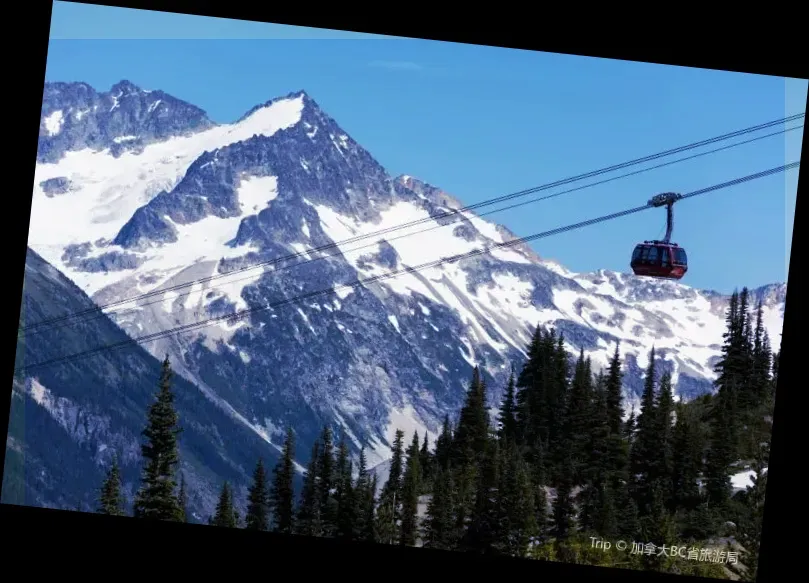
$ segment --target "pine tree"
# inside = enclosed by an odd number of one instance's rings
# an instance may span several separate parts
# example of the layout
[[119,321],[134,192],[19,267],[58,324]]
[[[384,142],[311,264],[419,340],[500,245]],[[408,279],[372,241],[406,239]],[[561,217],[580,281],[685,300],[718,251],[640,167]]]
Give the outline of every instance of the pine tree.
[[399,541],[401,545],[415,546],[417,537],[417,516],[421,477],[420,454],[418,433],[414,432],[411,444],[407,451],[407,461],[402,483],[402,496],[401,525]]
[[701,441],[699,431],[691,411],[685,406],[680,404],[677,409],[676,423],[674,429],[673,440],[671,510],[681,509],[689,512],[694,510],[700,501],[700,495],[698,482],[702,469],[702,459],[703,445]]
[[354,490],[354,533],[353,538],[360,541],[373,542],[374,538],[375,483],[368,471],[364,446],[360,452],[358,464],[358,474]]
[[335,536],[337,525],[337,503],[334,496],[336,479],[333,434],[330,427],[325,426],[322,431],[320,439],[321,448],[317,473],[318,475],[320,500],[319,504],[325,536]]
[[754,459],[753,468],[752,484],[746,490],[746,509],[748,514],[741,526],[740,541],[747,551],[744,561],[747,568],[747,581],[755,581],[758,564],[758,557],[760,550],[760,542],[766,487],[767,476],[766,472],[768,463],[770,446],[768,440],[760,443]]
[[[542,440],[550,446],[550,454],[556,468],[562,471],[561,467],[567,455],[566,449],[567,445],[563,435],[564,428],[567,423],[566,417],[569,410],[567,406],[568,400],[568,387],[569,365],[567,354],[564,345],[564,336],[560,335],[551,349],[551,375],[549,381],[549,389],[546,393],[546,403],[547,419],[544,423],[547,427],[547,438]],[[551,340],[555,337],[552,331]]]
[[280,459],[273,470],[273,480],[268,494],[269,506],[272,513],[272,524],[274,533],[293,534],[295,526],[295,510],[293,480],[294,476],[294,433],[290,427],[287,432]]
[[558,539],[562,540],[567,538],[575,528],[574,521],[575,510],[573,504],[572,496],[573,482],[573,466],[570,458],[566,458],[561,466],[557,488],[557,496],[554,504],[553,523],[552,533]]
[[481,468],[477,475],[475,498],[464,543],[466,548],[475,551],[485,553],[491,553],[496,550],[496,543],[499,537],[498,487],[500,479],[500,459],[498,443],[495,435],[491,435],[482,456]]
[[710,444],[706,457],[705,470],[705,485],[709,503],[715,507],[723,507],[729,500],[731,493],[731,484],[730,480],[731,466],[735,456],[737,443],[735,427],[736,403],[736,391],[731,388],[723,392],[719,392],[714,400],[714,407],[712,412]]
[[454,436],[453,449],[456,465],[459,466],[476,462],[483,451],[488,438],[489,428],[488,414],[486,402],[486,384],[479,370],[476,366],[473,371],[473,376],[468,389],[465,403],[461,410],[458,426]]
[[623,427],[623,435],[625,439],[630,447],[634,441],[634,438],[637,427],[636,426],[636,418],[634,405],[631,410],[630,415],[625,423]]
[[214,526],[229,528],[237,528],[238,524],[237,516],[234,508],[232,491],[228,482],[225,482],[220,493],[220,496],[212,522]]
[[548,511],[548,497],[545,489],[546,483],[546,474],[544,466],[544,459],[541,452],[534,463],[525,467],[526,479],[531,488],[531,500],[534,510],[533,518],[529,522],[535,532],[534,537],[541,540],[544,536],[548,527],[549,520]]
[[300,502],[295,526],[298,534],[313,536],[321,536],[323,532],[320,487],[319,479],[317,472],[320,465],[320,442],[316,440],[312,447],[312,451],[303,483]]
[[439,467],[446,471],[449,467],[451,456],[451,446],[453,439],[453,437],[448,416],[445,416],[443,423],[442,430],[436,442],[434,456],[436,467]]
[[427,508],[425,526],[425,547],[447,550],[454,548],[455,538],[455,524],[453,509],[455,505],[454,492],[454,486],[451,469],[438,466],[435,471],[433,494]]
[[656,454],[653,460],[653,479],[657,481],[662,489],[662,495],[665,502],[670,503],[670,493],[672,489],[673,457],[673,437],[672,414],[674,410],[674,405],[670,373],[666,372],[661,377],[660,386],[655,405],[656,424],[655,443],[655,450]]
[[185,480],[183,474],[181,474],[180,479],[180,484],[178,496],[178,504],[180,511],[180,521],[187,523],[189,522],[188,511],[188,498],[186,488]]
[[[564,417],[564,426],[563,433],[558,436],[562,443],[561,450],[571,457],[573,472],[572,478],[574,483],[579,483],[583,480],[590,461],[590,450],[592,443],[592,430],[594,412],[592,406],[593,393],[591,367],[589,359],[585,359],[582,349],[575,365],[573,377],[566,405],[567,411]],[[603,417],[605,410],[597,413]]]
[[747,312],[748,292],[745,287],[740,294],[734,292],[731,298],[726,318],[726,329],[722,351],[722,356],[715,368],[717,375],[715,385],[717,389],[712,422],[712,454],[708,463],[708,471],[717,478],[712,485],[708,485],[709,495],[715,503],[720,503],[730,495],[722,483],[721,475],[728,470],[728,466],[734,461],[739,446],[739,407],[747,401],[747,386],[749,382],[750,358],[752,351],[750,345],[748,317]]
[[453,469],[453,476],[454,490],[453,494],[455,503],[453,509],[454,523],[454,532],[453,536],[456,541],[462,541],[467,531],[474,507],[476,498],[479,468],[474,464],[470,463]]
[[[599,532],[606,514],[614,513],[612,494],[612,487],[620,482],[620,476],[614,466],[616,457],[622,453],[623,444],[619,436],[613,436],[610,432],[607,401],[606,379],[603,375],[599,375],[596,388],[589,403],[584,406],[590,414],[586,417],[587,423],[584,427],[586,434],[586,440],[582,440],[582,450],[581,455],[585,456],[585,464],[579,473],[584,484],[579,494],[580,512],[579,526],[582,531]],[[612,449],[618,449],[617,453]]]
[[403,443],[404,435],[403,430],[397,430],[394,437],[388,480],[385,484],[381,493],[377,519],[377,538],[380,543],[393,544],[398,538],[401,521],[402,483],[404,459]]
[[121,516],[124,515],[124,500],[121,489],[122,488],[120,470],[116,459],[114,458],[111,466],[102,485],[99,504],[98,512],[102,514]]
[[419,460],[422,474],[421,478],[422,490],[430,485],[432,477],[432,471],[433,461],[429,449],[429,442],[427,433],[425,432],[424,438],[420,452]]
[[607,377],[605,382],[607,413],[607,418],[609,427],[611,434],[620,435],[623,429],[622,382],[621,362],[619,348],[617,343],[616,348],[608,367]]
[[268,511],[268,505],[269,497],[266,473],[264,467],[262,460],[259,459],[253,474],[253,481],[248,491],[248,503],[245,521],[246,528],[250,530],[256,530],[265,531],[269,528]]
[[602,536],[608,538],[613,538],[618,535],[619,527],[618,511],[616,507],[613,486],[607,481],[600,485],[599,498],[600,505],[595,526],[595,530]]
[[617,506],[621,509],[617,526],[619,535],[628,538],[635,537],[640,530],[639,519],[639,514],[636,502],[631,495],[628,488],[625,488],[616,493]]
[[658,420],[655,408],[655,396],[656,374],[655,352],[654,347],[650,353],[649,365],[647,369],[639,414],[637,418],[637,432],[632,449],[631,466],[631,471],[633,478],[633,492],[640,516],[647,516],[651,511],[652,496],[651,492],[657,453],[656,449],[657,441]]
[[348,446],[344,439],[339,443],[336,470],[336,485],[335,498],[337,506],[336,535],[341,538],[350,540],[354,537],[356,501],[354,487],[352,481],[352,464],[349,457]]
[[516,405],[515,386],[515,379],[513,370],[512,370],[499,414],[499,436],[501,440],[506,441],[516,440],[517,436]]
[[606,376],[597,386],[603,386],[605,402],[605,421],[607,425],[607,430],[604,449],[606,458],[603,464],[609,484],[609,495],[614,503],[619,492],[625,489],[628,481],[628,468],[629,454],[634,428],[634,409],[626,423],[623,422],[623,409],[622,378],[620,354],[617,344],[614,354],[609,364]]
[[374,536],[376,541],[383,544],[395,544],[397,541],[397,535],[399,532],[399,526],[397,523],[397,517],[396,506],[400,500],[395,498],[395,494],[392,493],[388,496],[380,495],[379,503],[375,516],[375,532]]
[[772,356],[770,344],[763,320],[763,305],[760,299],[756,308],[756,318],[753,343],[753,365],[752,382],[754,394],[753,395],[757,403],[763,402],[767,395],[769,383],[771,379],[770,373],[772,369]]
[[164,520],[178,520],[181,513],[175,493],[176,486],[175,473],[179,460],[177,437],[180,432],[178,425],[178,416],[173,403],[174,399],[171,387],[171,379],[173,375],[168,357],[166,357],[162,364],[157,400],[149,408],[147,425],[143,432],[146,441],[141,448],[142,456],[146,463],[143,471],[141,488],[136,496],[134,511],[135,516],[141,518]]
[[539,437],[540,406],[544,401],[543,366],[544,338],[542,329],[538,325],[526,349],[528,358],[517,379],[515,401],[515,427],[519,443],[523,445],[534,443]]
[[525,556],[532,539],[540,533],[536,522],[537,510],[535,506],[534,488],[526,467],[513,440],[505,443],[503,470],[500,475],[496,499],[497,519],[493,547],[500,554],[519,557]]

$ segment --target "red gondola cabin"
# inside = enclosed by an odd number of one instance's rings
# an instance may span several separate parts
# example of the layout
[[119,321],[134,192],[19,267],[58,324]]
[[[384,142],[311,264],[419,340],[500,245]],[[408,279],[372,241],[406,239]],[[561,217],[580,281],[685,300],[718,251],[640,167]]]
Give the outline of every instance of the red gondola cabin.
[[687,271],[687,256],[684,249],[676,244],[659,241],[646,241],[635,246],[630,265],[635,275],[680,280]]

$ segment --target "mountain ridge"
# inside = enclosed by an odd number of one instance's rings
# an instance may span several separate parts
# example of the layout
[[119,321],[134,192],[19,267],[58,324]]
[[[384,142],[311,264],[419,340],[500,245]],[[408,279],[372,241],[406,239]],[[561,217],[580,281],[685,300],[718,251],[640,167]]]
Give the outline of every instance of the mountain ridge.
[[[95,495],[114,456],[122,469],[125,496],[131,501],[139,479],[141,432],[145,425],[147,408],[156,396],[161,363],[140,346],[125,349],[103,352],[81,361],[66,361],[14,376],[3,489],[3,502],[67,508],[95,508]],[[174,377],[173,390],[182,428],[180,469],[188,485],[190,511],[202,520],[216,504],[220,480],[232,480],[241,492],[258,457],[274,463],[280,453],[266,438],[235,421],[185,379]],[[20,324],[73,313],[94,305],[91,298],[29,247],[27,252]],[[16,368],[52,358],[91,345],[99,340],[111,345],[127,338],[123,330],[106,317],[76,322],[43,335],[25,334],[17,340]]]
[[[235,123],[195,130],[185,137],[170,137],[116,157],[111,152],[66,151],[60,161],[38,163],[29,243],[101,304],[187,283],[188,293],[165,292],[161,301],[138,302],[109,314],[132,337],[339,285],[517,237],[508,229],[467,212],[458,198],[409,175],[392,176],[302,90],[253,107]],[[603,367],[618,341],[627,352],[625,388],[630,406],[637,399],[650,346],[657,346],[662,369],[674,372],[679,395],[689,398],[711,389],[712,363],[719,353],[727,296],[671,282],[652,281],[617,272],[574,273],[524,244],[348,291],[338,289],[318,299],[255,315],[246,322],[213,326],[187,337],[162,339],[147,347],[152,354],[171,353],[181,375],[240,414],[246,424],[279,440],[288,424],[302,431],[302,457],[324,421],[336,425],[355,449],[367,445],[378,461],[386,457],[394,426],[435,436],[442,415],[458,410],[472,364],[483,365],[497,399],[511,364],[521,361],[531,331],[538,324],[555,326],[566,335],[571,353],[582,349]],[[195,281],[293,253],[317,260],[292,267],[266,265],[257,273],[199,284]],[[769,331],[781,331],[785,285],[775,283],[755,291],[765,299]],[[67,208],[87,209],[69,229],[51,225]],[[50,197],[41,183],[61,179],[73,186],[65,195]],[[345,244],[346,239],[369,236],[363,244]],[[416,220],[423,225],[394,230]],[[370,235],[384,229],[395,229],[379,237]]]

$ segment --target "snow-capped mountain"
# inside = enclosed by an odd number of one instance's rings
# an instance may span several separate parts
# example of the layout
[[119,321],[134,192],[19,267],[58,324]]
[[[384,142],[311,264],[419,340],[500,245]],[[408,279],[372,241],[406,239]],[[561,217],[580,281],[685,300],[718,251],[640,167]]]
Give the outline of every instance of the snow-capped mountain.
[[[722,337],[727,296],[677,283],[651,280],[615,272],[573,273],[522,245],[421,270],[404,270],[516,237],[510,231],[467,212],[431,219],[464,207],[455,197],[409,176],[393,177],[303,91],[259,105],[234,124],[216,125],[198,108],[160,92],[148,92],[123,81],[104,94],[84,84],[47,84],[43,106],[39,158],[34,186],[29,245],[103,306],[150,292],[150,297],[105,310],[133,338],[245,309],[263,308],[238,321],[225,321],[144,344],[153,355],[171,354],[178,371],[239,422],[278,441],[289,424],[298,432],[300,461],[323,423],[333,423],[357,448],[365,443],[378,461],[385,458],[395,428],[435,435],[445,413],[458,411],[473,364],[481,364],[497,399],[513,362],[518,364],[535,325],[553,325],[563,332],[572,353],[582,349],[602,366],[620,341],[625,358],[628,403],[638,395],[650,348],[655,345],[663,367],[673,371],[677,392],[686,398],[709,390]],[[753,292],[764,300],[767,329],[776,349],[780,341],[786,285],[773,283]],[[402,274],[370,284],[329,289],[400,269]],[[327,292],[275,308],[271,304],[321,290]]]

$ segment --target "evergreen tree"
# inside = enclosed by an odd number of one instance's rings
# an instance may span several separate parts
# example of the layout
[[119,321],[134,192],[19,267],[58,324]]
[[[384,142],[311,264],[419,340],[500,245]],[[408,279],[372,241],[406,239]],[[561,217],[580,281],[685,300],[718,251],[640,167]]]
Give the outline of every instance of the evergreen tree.
[[731,464],[735,455],[736,436],[734,428],[735,421],[732,417],[736,414],[735,399],[735,394],[732,390],[723,394],[718,394],[714,400],[714,404],[710,443],[706,457],[705,470],[705,478],[706,492],[711,506],[722,507],[728,502],[731,492]]
[[179,460],[177,437],[180,432],[177,413],[174,407],[174,399],[171,387],[171,380],[173,373],[167,356],[162,364],[158,395],[155,402],[149,407],[147,425],[143,432],[145,440],[141,447],[141,452],[145,462],[141,488],[137,494],[134,507],[134,516],[141,518],[164,520],[179,520],[181,513],[175,492],[176,488],[175,473]]
[[[590,451],[593,443],[591,429],[593,428],[594,412],[592,405],[593,393],[591,367],[589,359],[585,359],[583,348],[575,365],[573,377],[568,397],[564,431],[558,438],[563,441],[562,448],[566,454],[571,456],[573,471],[572,479],[574,483],[579,483],[583,480],[591,459]],[[603,417],[605,410],[597,412]],[[598,443],[599,447],[604,444]]]
[[630,411],[630,415],[624,425],[623,430],[623,434],[625,438],[630,446],[634,440],[635,430],[636,432],[636,419],[634,405]]
[[672,489],[673,457],[673,436],[672,415],[674,408],[670,373],[666,372],[661,377],[660,386],[655,405],[656,426],[655,441],[655,457],[651,459],[654,463],[653,466],[652,479],[658,481],[661,488],[663,499],[668,503],[670,499],[669,495]]
[[457,541],[462,541],[467,531],[471,519],[475,504],[477,491],[479,467],[471,463],[454,469],[453,476],[453,480],[455,488],[453,494],[455,502],[453,512],[455,522],[453,538]]
[[178,496],[178,504],[180,511],[180,521],[185,523],[189,522],[188,511],[188,498],[186,488],[185,480],[183,474],[181,474],[180,479],[180,484]]
[[717,478],[713,483],[708,485],[709,495],[715,503],[723,503],[729,494],[721,483],[724,479],[720,476],[728,470],[736,455],[739,443],[739,406],[747,404],[751,349],[748,336],[749,332],[747,309],[748,292],[745,287],[740,294],[735,292],[731,297],[726,319],[726,327],[721,357],[715,368],[717,375],[715,385],[717,389],[712,421],[712,455],[708,463],[708,471]]
[[124,514],[124,500],[121,489],[122,488],[120,470],[116,459],[114,458],[111,466],[102,485],[98,512],[102,514],[122,516]]
[[677,409],[676,423],[674,429],[673,441],[671,510],[682,509],[689,512],[694,510],[700,501],[700,495],[698,482],[702,469],[702,457],[703,447],[699,430],[691,412],[686,406],[680,404]]
[[575,511],[572,498],[573,482],[573,466],[570,458],[566,458],[563,463],[560,470],[554,507],[552,533],[559,540],[566,539],[575,527],[574,523]]
[[422,474],[421,479],[422,489],[428,486],[431,480],[432,466],[432,457],[429,450],[428,434],[425,432],[424,438],[420,452],[419,461]]
[[605,460],[602,465],[606,474],[605,478],[609,481],[608,487],[611,503],[617,503],[621,492],[626,489],[628,481],[628,467],[629,455],[634,427],[634,409],[626,423],[623,422],[623,403],[621,362],[618,344],[608,367],[606,376],[597,386],[604,386],[605,410],[604,417],[607,427],[607,432],[604,439]]
[[602,536],[609,538],[613,538],[617,536],[619,531],[619,525],[618,512],[615,502],[614,489],[610,482],[606,481],[600,485],[599,498],[600,505],[595,526],[595,530]]
[[347,444],[343,438],[339,444],[336,468],[336,485],[335,498],[337,505],[337,515],[336,534],[341,538],[349,540],[354,537],[356,503],[354,486],[352,482],[353,467],[349,457],[349,452]]
[[428,504],[425,525],[425,547],[448,550],[454,548],[455,538],[455,524],[453,509],[455,505],[454,492],[454,485],[450,469],[437,466],[434,477],[434,483],[433,494]]
[[531,488],[531,496],[529,500],[533,503],[534,513],[533,518],[529,519],[529,524],[534,532],[533,537],[541,540],[544,536],[548,527],[549,520],[548,511],[548,499],[545,488],[546,484],[546,475],[543,456],[540,451],[540,454],[535,462],[531,465],[526,464],[525,470],[526,474],[526,479]]
[[623,537],[629,538],[637,536],[640,529],[639,518],[639,514],[636,502],[631,495],[628,488],[624,488],[616,493],[617,506],[621,509],[618,521],[618,534]]
[[375,473],[371,478],[369,490],[365,493],[365,501],[363,517],[363,534],[360,539],[367,542],[377,542],[376,517],[376,494],[378,490],[378,479]]
[[464,543],[467,549],[484,553],[493,553],[496,549],[496,544],[499,537],[499,520],[498,495],[500,460],[498,442],[495,435],[491,435],[486,444],[482,457],[481,469],[477,475],[475,498]]
[[320,487],[319,479],[317,472],[320,465],[321,450],[319,441],[314,442],[302,487],[301,496],[295,528],[299,534],[311,536],[321,536],[323,532]]
[[380,543],[393,544],[399,537],[399,529],[401,522],[402,483],[404,460],[403,441],[405,433],[401,430],[397,430],[394,437],[388,480],[385,484],[381,493],[377,519],[377,538]]
[[753,344],[753,368],[751,381],[753,388],[753,398],[759,403],[765,400],[768,392],[768,388],[771,377],[770,373],[772,369],[773,362],[771,349],[769,339],[763,321],[763,305],[760,299],[756,308],[756,317]]
[[448,471],[451,457],[451,446],[453,439],[449,420],[449,416],[445,416],[441,432],[436,442],[434,457],[436,466],[441,468]]
[[541,328],[537,326],[526,350],[528,358],[517,379],[515,401],[515,427],[518,441],[523,445],[534,443],[540,436],[538,432],[541,412],[541,405],[544,401],[543,364],[543,355],[545,346],[543,332]]
[[375,532],[374,536],[376,541],[383,544],[396,544],[399,532],[399,525],[397,522],[397,514],[396,510],[399,502],[395,493],[385,494],[383,485],[383,492],[380,496],[378,507],[375,516]]
[[268,503],[269,497],[266,473],[264,467],[262,460],[259,459],[253,474],[253,481],[248,491],[248,503],[245,521],[246,528],[250,530],[256,530],[265,531],[269,528],[268,511]]
[[619,483],[619,476],[615,467],[615,458],[623,452],[623,443],[619,436],[613,436],[610,432],[606,386],[606,377],[599,375],[591,401],[585,405],[589,413],[586,417],[587,422],[585,426],[586,438],[581,441],[581,455],[585,457],[585,465],[580,471],[580,479],[585,481],[579,494],[580,510],[579,528],[584,531],[599,532],[603,522],[607,520],[606,516],[614,514],[612,488]]
[[[567,406],[568,400],[568,387],[569,365],[567,354],[564,347],[564,338],[562,334],[550,348],[551,372],[549,382],[549,389],[546,393],[546,414],[547,418],[544,424],[547,428],[547,436],[543,441],[549,445],[551,457],[559,471],[565,471],[560,468],[568,454],[566,450],[568,444],[563,435],[564,429],[567,423],[566,416],[569,411]],[[556,337],[551,330],[551,341]],[[575,466],[573,466],[573,477],[575,477]]]
[[402,483],[402,498],[401,525],[399,542],[403,545],[415,546],[417,537],[417,516],[419,496],[421,486],[420,482],[421,474],[419,441],[418,433],[414,432],[411,444],[407,451],[407,461]]
[[[273,478],[268,495],[269,506],[272,513],[272,521],[273,531],[285,534],[293,534],[295,526],[295,510],[293,480],[295,471],[294,464],[294,433],[290,427],[286,434],[281,457],[273,471]],[[314,486],[313,481],[310,486]]]
[[513,370],[512,370],[499,414],[499,436],[501,440],[506,441],[516,440],[517,436],[516,404],[515,385],[515,379]]
[[319,504],[325,536],[335,536],[337,525],[337,502],[334,496],[336,478],[333,433],[330,427],[326,426],[322,430],[320,441],[321,446],[317,473],[318,475],[320,500]]
[[605,383],[607,414],[607,419],[610,431],[613,435],[619,435],[623,433],[624,426],[622,421],[623,417],[622,392],[622,378],[620,354],[618,344],[616,344],[616,348],[608,367],[607,377]]
[[224,482],[220,496],[212,522],[213,526],[229,528],[237,528],[238,525],[237,518],[233,503],[233,497],[229,482]]
[[375,481],[367,470],[367,461],[364,446],[360,452],[358,464],[358,474],[354,490],[354,539],[366,542],[374,542]]
[[489,427],[488,414],[486,402],[486,384],[476,366],[473,371],[473,376],[468,389],[465,403],[461,410],[458,426],[454,436],[453,449],[456,466],[478,462],[480,454],[484,451],[486,442],[488,438]]
[[654,347],[650,353],[649,364],[646,373],[643,393],[641,399],[641,406],[637,421],[637,433],[632,447],[631,468],[631,473],[633,477],[633,492],[640,516],[647,516],[651,511],[652,496],[651,492],[657,453],[656,449],[657,443],[658,417],[655,410],[655,396],[656,374],[655,352]]
[[759,445],[754,459],[753,468],[752,484],[746,490],[746,506],[747,514],[740,530],[740,541],[747,551],[744,562],[748,570],[746,580],[754,582],[758,565],[758,557],[760,550],[760,541],[763,516],[767,476],[766,472],[767,468],[770,448],[768,440]]
[[498,553],[510,556],[522,557],[526,555],[531,540],[540,533],[536,522],[537,510],[534,497],[534,488],[525,464],[516,446],[513,441],[507,441],[505,445],[503,469],[500,475],[497,493],[497,521],[494,526],[496,535],[493,546]]

